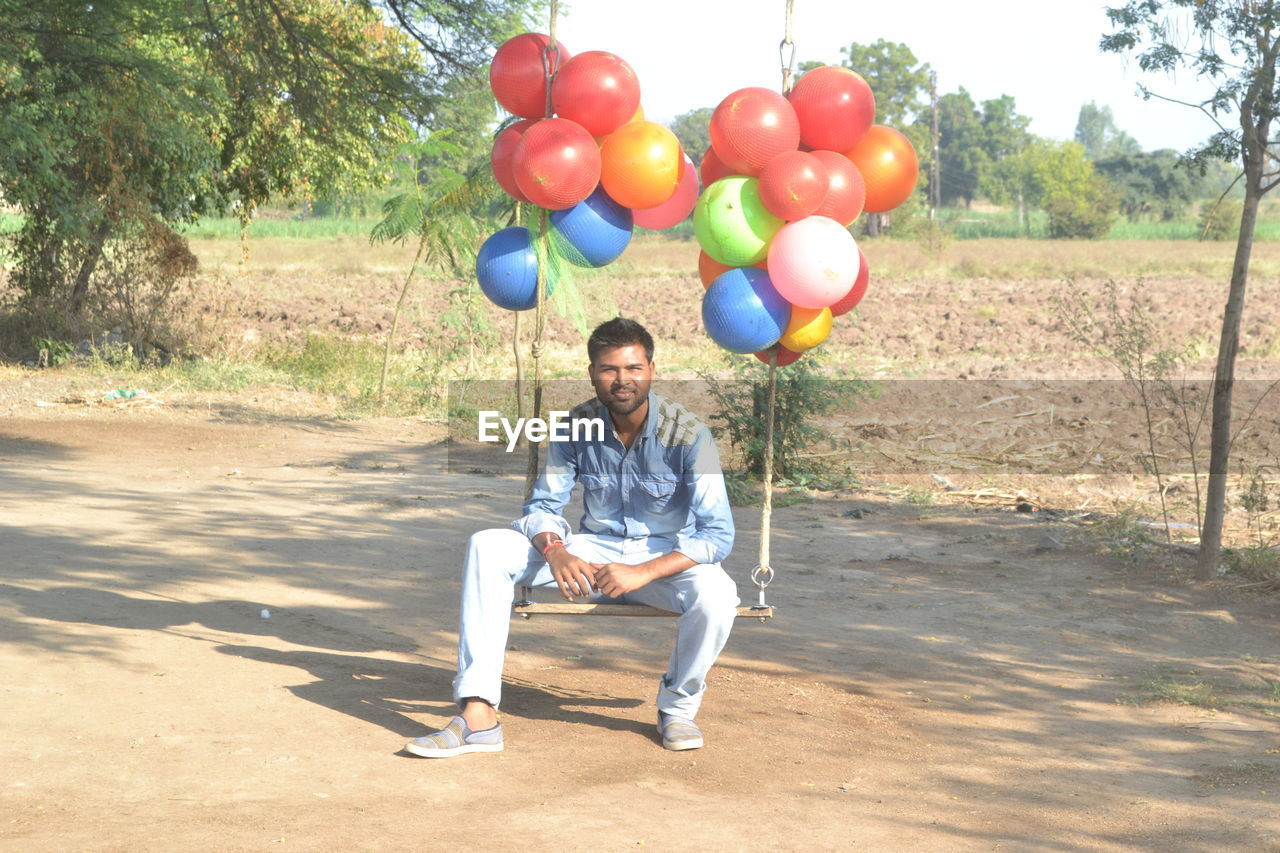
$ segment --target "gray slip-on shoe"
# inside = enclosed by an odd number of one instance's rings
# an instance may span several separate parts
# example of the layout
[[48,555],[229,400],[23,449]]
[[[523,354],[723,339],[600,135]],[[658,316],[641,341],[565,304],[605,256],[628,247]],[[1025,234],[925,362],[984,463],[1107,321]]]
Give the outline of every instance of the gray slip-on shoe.
[[405,747],[406,751],[417,756],[433,758],[441,758],[476,752],[495,752],[503,750],[503,736],[501,723],[482,731],[471,731],[461,716],[455,716],[445,728],[410,741]]
[[659,712],[658,725],[658,731],[662,738],[662,743],[665,749],[676,751],[701,748],[704,744],[703,736],[698,726],[691,720],[669,715],[663,712]]

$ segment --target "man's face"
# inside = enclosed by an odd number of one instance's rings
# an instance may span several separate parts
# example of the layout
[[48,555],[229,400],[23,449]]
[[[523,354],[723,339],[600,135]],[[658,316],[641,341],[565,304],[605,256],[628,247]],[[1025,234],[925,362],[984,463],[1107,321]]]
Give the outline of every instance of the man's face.
[[588,369],[598,399],[615,415],[629,415],[646,402],[654,374],[655,365],[647,356],[644,346],[636,344],[605,350],[599,353]]

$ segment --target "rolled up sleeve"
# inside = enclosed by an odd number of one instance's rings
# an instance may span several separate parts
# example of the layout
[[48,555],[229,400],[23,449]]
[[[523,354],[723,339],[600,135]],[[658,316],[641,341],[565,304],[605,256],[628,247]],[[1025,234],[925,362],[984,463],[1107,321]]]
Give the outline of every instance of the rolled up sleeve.
[[675,550],[699,563],[719,563],[729,556],[734,542],[735,529],[717,448],[709,430],[704,426],[697,435],[688,455],[683,478],[690,488],[690,510],[695,522],[693,532],[677,536]]
[[563,540],[571,537],[571,527],[561,514],[568,501],[577,477],[577,466],[570,451],[568,442],[549,442],[547,461],[534,484],[530,497],[523,505],[521,518],[513,522],[512,526],[530,539],[543,532],[556,532]]

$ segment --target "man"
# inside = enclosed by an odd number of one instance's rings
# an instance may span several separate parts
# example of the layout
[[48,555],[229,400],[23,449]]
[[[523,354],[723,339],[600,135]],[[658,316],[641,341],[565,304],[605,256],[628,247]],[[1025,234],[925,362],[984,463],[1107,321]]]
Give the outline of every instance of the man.
[[[608,600],[649,605],[678,613],[676,645],[658,691],[658,731],[667,750],[701,748],[704,737],[694,721],[705,689],[705,676],[726,642],[735,617],[738,598],[735,585],[718,564],[731,552],[734,530],[718,455],[709,429],[683,407],[650,392],[655,370],[652,337],[638,322],[617,317],[599,326],[588,339],[589,375],[597,396],[571,410],[570,419],[601,418],[605,436],[550,442],[544,468],[518,521],[509,528],[484,530],[471,537],[464,569],[457,675],[453,694],[462,711],[443,729],[408,743],[407,752],[424,757],[445,757],[472,752],[491,752],[503,749],[502,727],[497,720],[503,663],[515,585],[555,586],[566,599],[598,593]],[[584,486],[584,513],[576,536],[561,514],[576,482]]]

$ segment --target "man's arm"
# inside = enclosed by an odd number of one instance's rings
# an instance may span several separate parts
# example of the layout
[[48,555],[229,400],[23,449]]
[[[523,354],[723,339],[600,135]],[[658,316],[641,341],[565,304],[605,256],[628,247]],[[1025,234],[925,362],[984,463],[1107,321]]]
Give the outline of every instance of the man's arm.
[[562,515],[577,478],[577,465],[569,442],[549,442],[546,463],[523,507],[523,516],[512,525],[529,538],[531,543],[546,559],[561,593],[567,600],[588,595],[595,589],[595,569],[591,564],[569,553],[561,542],[571,534],[571,527]]

